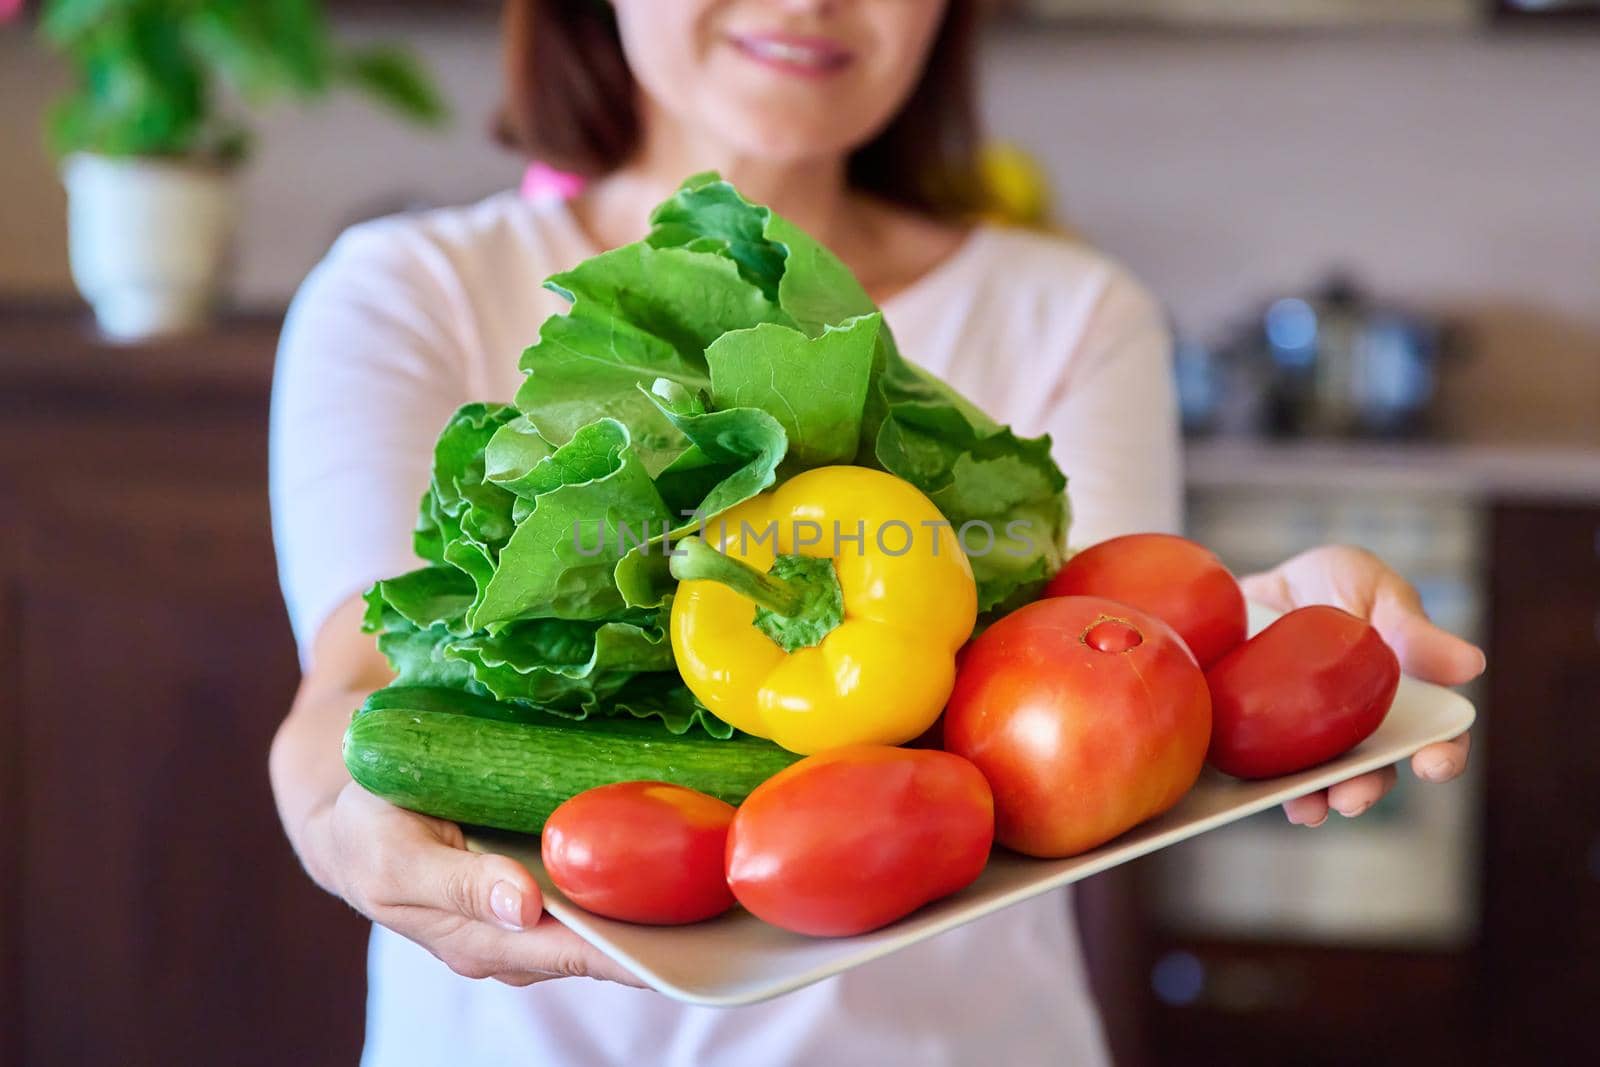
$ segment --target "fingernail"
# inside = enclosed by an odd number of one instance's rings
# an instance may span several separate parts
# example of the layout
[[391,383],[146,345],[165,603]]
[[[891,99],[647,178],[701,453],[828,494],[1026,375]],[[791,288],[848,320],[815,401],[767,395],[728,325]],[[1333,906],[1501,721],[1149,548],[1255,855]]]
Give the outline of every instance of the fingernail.
[[1341,815],[1349,820],[1361,816],[1373,805],[1369,802],[1351,807],[1347,809],[1342,808],[1338,809]]
[[1446,780],[1453,776],[1455,769],[1453,763],[1448,759],[1438,759],[1423,766],[1422,775],[1427,781],[1438,782]]
[[504,927],[514,930],[523,930],[522,911],[522,894],[513,884],[504,881],[493,884],[490,900],[492,912]]
[[1329,816],[1327,812],[1325,812],[1314,822],[1301,823],[1301,825],[1311,828],[1315,828],[1319,827],[1325,823]]

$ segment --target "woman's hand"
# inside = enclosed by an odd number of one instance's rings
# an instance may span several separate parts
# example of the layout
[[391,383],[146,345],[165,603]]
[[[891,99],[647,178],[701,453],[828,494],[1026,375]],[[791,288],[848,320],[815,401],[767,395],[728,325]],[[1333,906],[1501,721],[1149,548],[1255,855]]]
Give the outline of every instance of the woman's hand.
[[468,853],[458,825],[400,809],[370,794],[351,781],[325,812],[325,832],[312,835],[325,854],[306,858],[329,887],[370,919],[425,947],[458,974],[521,986],[556,977],[586,976],[640,986],[639,980],[543,911],[540,890],[527,870],[509,857]]
[[[1370,552],[1349,546],[1323,546],[1300,554],[1267,573],[1244,577],[1240,583],[1247,598],[1282,612],[1317,603],[1336,606],[1371,622],[1397,654],[1404,673],[1422,680],[1452,687],[1470,681],[1485,670],[1485,654],[1476,646],[1435,626],[1425,617],[1417,590]],[[1398,780],[1395,766],[1359,776],[1284,804],[1289,821],[1314,828],[1326,821],[1330,808],[1351,819],[1370,809]],[[1466,767],[1470,737],[1464,734],[1454,739],[1422,748],[1411,759],[1412,772],[1427,782],[1442,783],[1457,777]]]
[[582,975],[638,986],[639,980],[543,911],[540,890],[527,870],[509,857],[468,853],[461,830],[455,824],[406,811],[369,794],[350,779],[341,756],[341,740],[353,706],[393,677],[370,637],[359,632],[364,605],[358,594],[340,606],[323,626],[313,650],[313,666],[302,681],[293,706],[274,739],[268,766],[275,798],[289,840],[314,881],[378,923],[423,946],[459,974],[522,986],[549,978]]

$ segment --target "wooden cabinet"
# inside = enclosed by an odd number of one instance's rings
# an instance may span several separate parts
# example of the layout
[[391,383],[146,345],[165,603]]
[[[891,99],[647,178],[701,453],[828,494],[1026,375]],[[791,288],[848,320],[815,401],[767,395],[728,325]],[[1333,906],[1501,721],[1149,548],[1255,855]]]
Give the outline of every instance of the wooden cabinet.
[[205,337],[133,350],[101,346],[75,314],[0,308],[0,697],[0,792],[10,831],[0,837],[0,962],[7,1022],[0,1026],[0,1062],[8,1064],[350,1064],[359,1055],[366,922],[305,879],[277,824],[266,776],[267,746],[293,692],[297,669],[274,573],[266,497],[266,414],[275,320],[236,320]]
[[1480,1016],[1488,1020],[1487,1062],[1600,1063],[1600,1025],[1591,1014],[1600,1000],[1600,508],[1505,500],[1494,508],[1490,696],[1493,713],[1483,739],[1488,783],[1485,817],[1484,909],[1489,921],[1483,930]]

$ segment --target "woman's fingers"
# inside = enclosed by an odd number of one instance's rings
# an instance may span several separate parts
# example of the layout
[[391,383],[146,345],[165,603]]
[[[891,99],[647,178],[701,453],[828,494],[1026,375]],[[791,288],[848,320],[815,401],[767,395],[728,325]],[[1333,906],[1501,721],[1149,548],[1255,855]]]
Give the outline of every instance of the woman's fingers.
[[554,978],[589,977],[642,987],[640,980],[548,914],[527,929],[515,932],[435,911],[422,915],[414,909],[401,909],[414,914],[398,916],[397,931],[418,940],[455,973],[473,979],[489,978],[518,987]]
[[1423,680],[1449,686],[1465,684],[1483,672],[1486,661],[1484,653],[1475,645],[1433,624],[1424,613],[1419,596],[1410,584],[1391,574],[1375,591],[1370,620],[1395,652],[1405,673]]
[[[546,915],[527,930],[513,932],[481,922],[452,921],[448,930],[424,942],[426,947],[456,974],[473,979],[491,978],[508,985],[524,986],[549,979],[567,977],[592,977],[634,986],[643,985],[635,976],[599,952],[553,918]],[[439,918],[437,913],[424,924]]]
[[371,918],[425,947],[459,975],[525,985],[548,978],[582,975],[638,986],[641,981],[543,911],[540,889],[525,867],[506,856],[467,852],[458,826],[400,809],[350,783],[335,805],[333,830],[346,899]]
[[1463,734],[1454,739],[1427,746],[1417,752],[1412,759],[1412,768],[1417,777],[1432,783],[1446,782],[1460,775],[1465,769],[1470,749],[1470,734]]
[[1398,779],[1397,768],[1390,766],[1336,784],[1328,790],[1328,806],[1347,818],[1354,818],[1363,814],[1394,787]]
[[466,918],[512,931],[526,930],[538,921],[542,911],[542,900],[539,888],[525,868],[508,857],[476,854],[436,844],[418,851],[403,888],[409,903],[456,913]]
[[585,976],[643,988],[644,983],[624,967],[601,952],[547,913],[530,929],[518,934],[505,934],[503,960],[508,966],[494,977],[509,984],[525,985],[543,978]]
[[1310,794],[1287,801],[1282,805],[1286,816],[1291,823],[1311,827],[1320,826],[1329,817],[1328,790],[1321,790]]
[[1244,577],[1239,582],[1247,598],[1282,612],[1310,604],[1327,603],[1369,620],[1394,650],[1406,674],[1441,685],[1460,685],[1483,673],[1485,654],[1473,644],[1434,625],[1424,613],[1419,594],[1413,586],[1367,550],[1337,545],[1316,548],[1302,553],[1269,572]]
[[353,783],[344,790],[336,804],[335,821],[347,900],[375,919],[377,909],[406,907],[436,910],[511,930],[525,929],[537,921],[543,908],[539,888],[525,867],[504,856],[472,854],[463,848],[459,830],[452,824],[405,811],[372,796]]
[[1280,612],[1286,612],[1297,606],[1281,568],[1269,572],[1244,576],[1239,581],[1239,585],[1247,600],[1253,601]]
[[1390,766],[1338,783],[1331,787],[1283,803],[1285,814],[1291,823],[1312,827],[1321,826],[1331,811],[1336,811],[1347,818],[1355,818],[1365,813],[1395,786],[1398,777],[1396,767]]

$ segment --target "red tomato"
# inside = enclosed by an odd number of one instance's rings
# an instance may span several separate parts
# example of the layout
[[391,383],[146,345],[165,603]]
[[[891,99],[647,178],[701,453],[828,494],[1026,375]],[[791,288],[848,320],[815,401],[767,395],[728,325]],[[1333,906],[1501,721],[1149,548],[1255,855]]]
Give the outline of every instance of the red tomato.
[[1204,669],[1247,638],[1247,615],[1245,599],[1233,575],[1209,549],[1188,539],[1166,534],[1150,533],[1121,536],[1102,542],[1075,554],[1044,590],[1046,596],[1084,595],[1114,599],[1156,616],[1176,630]]
[[1037,601],[1001,619],[970,644],[944,716],[945,747],[975,762],[995,790],[997,840],[1015,850],[1040,857],[1062,857],[1085,851],[1174,806],[1193,784],[1201,769],[1210,732],[1210,703],[1202,673],[1174,631],[1157,618],[1114,601],[1089,597],[1062,597]]
[[1214,710],[1209,762],[1221,771],[1242,778],[1263,778],[1292,773],[1328,761],[1354,747],[1376,730],[1388,712],[1399,684],[1400,668],[1396,656],[1373,627],[1353,615],[1331,606],[1312,606],[1289,612],[1214,665],[1207,674]]
[[573,903],[595,914],[632,922],[661,925],[691,923],[719,915],[733,906],[734,900],[723,877],[723,855],[735,809],[723,801],[688,788],[656,781],[614,783],[588,790],[563,802],[548,818],[540,841],[543,862],[552,881]]
[[728,837],[726,878],[739,902],[759,918],[784,929],[815,936],[848,936],[876,929],[973,882],[985,866],[993,840],[994,810],[989,784],[971,763],[945,752],[878,746],[852,746],[809,756],[756,787],[740,807]]

